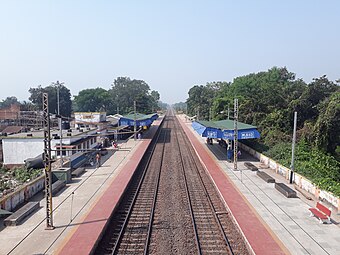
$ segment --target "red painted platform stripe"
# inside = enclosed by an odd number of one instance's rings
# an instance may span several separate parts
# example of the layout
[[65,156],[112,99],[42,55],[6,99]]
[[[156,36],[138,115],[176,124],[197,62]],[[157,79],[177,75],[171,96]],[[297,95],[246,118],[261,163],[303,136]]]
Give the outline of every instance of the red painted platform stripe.
[[287,250],[274,234],[272,231],[271,234],[254,212],[245,199],[239,192],[229,178],[217,164],[207,151],[185,124],[180,120],[179,120],[184,130],[195,149],[202,162],[205,166],[211,176],[224,199],[241,229],[248,242],[256,254],[267,255],[290,254]]
[[[73,255],[90,254],[93,248],[96,244],[104,228],[106,223],[124,192],[128,183],[131,178],[151,141],[151,139],[144,139],[135,152],[101,197],[86,217],[85,219],[60,251],[59,254],[68,255],[68,254]],[[158,126],[152,130],[151,136],[153,137],[158,127]]]

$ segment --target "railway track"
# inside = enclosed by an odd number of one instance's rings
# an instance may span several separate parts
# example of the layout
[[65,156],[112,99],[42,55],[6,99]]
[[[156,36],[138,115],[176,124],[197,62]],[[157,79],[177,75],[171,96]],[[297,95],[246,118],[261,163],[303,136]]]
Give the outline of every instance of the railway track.
[[249,254],[242,236],[233,223],[232,217],[228,213],[215,188],[205,171],[187,138],[176,117],[169,115],[165,120],[157,138],[153,143],[152,149],[148,151],[148,156],[144,156],[141,168],[132,181],[119,207],[113,216],[103,237],[96,250],[95,254],[219,254]]
[[[222,203],[218,197],[216,197],[216,191],[212,185],[206,186],[207,180],[203,181],[204,178],[208,178],[204,172],[200,173],[196,159],[194,157],[194,152],[190,150],[190,147],[183,131],[176,120],[175,122],[177,143],[181,156],[182,170],[186,186],[188,202],[190,209],[198,252],[200,254],[234,254],[233,249],[223,228],[220,220],[218,216],[227,213]],[[214,203],[219,205],[220,211],[216,211],[212,198],[214,196]]]

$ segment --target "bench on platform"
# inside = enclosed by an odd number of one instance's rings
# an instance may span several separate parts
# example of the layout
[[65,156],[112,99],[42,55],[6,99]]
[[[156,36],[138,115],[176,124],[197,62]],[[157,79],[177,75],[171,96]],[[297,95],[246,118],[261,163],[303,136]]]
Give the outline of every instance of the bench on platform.
[[252,171],[258,171],[258,168],[256,166],[249,162],[245,162],[244,165],[246,167]]
[[34,211],[39,208],[39,202],[29,202],[23,206],[11,215],[4,220],[4,225],[7,226],[15,226],[19,224],[28,216]]
[[258,176],[262,179],[268,183],[275,183],[275,179],[271,177],[271,176],[266,173],[261,171],[258,171],[256,172],[257,176]]
[[65,181],[58,180],[56,181],[52,184],[52,196],[54,196],[56,194],[66,186],[66,185]]
[[283,183],[275,183],[275,189],[276,189],[281,193],[288,198],[293,198],[297,197],[296,191],[295,191]]
[[84,167],[80,167],[78,168],[73,171],[72,171],[71,175],[73,176],[71,177],[78,177],[84,173],[85,169]]
[[330,210],[326,207],[320,203],[318,202],[317,201],[316,208],[309,208],[309,209],[311,212],[311,217],[314,216],[318,218],[319,218],[320,223],[331,223],[330,217],[331,215],[331,210]]

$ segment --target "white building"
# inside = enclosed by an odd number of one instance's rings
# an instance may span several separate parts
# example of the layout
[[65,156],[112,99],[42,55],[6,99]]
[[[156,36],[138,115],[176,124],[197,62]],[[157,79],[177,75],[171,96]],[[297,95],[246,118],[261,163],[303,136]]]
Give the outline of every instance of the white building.
[[[43,153],[44,149],[44,136],[43,131],[34,131],[26,133],[21,133],[8,136],[2,139],[3,147],[3,164],[9,167],[19,165],[23,165],[28,158],[33,158]],[[98,129],[94,128],[79,129],[75,129],[63,130],[62,141],[62,154],[66,161],[70,161],[70,167],[74,168],[78,166],[86,160],[86,153],[92,152],[90,150],[98,147],[97,136]],[[52,158],[56,158],[60,157],[60,130],[51,130],[51,147],[52,151],[51,154]]]
[[91,126],[92,127],[104,122],[106,122],[106,112],[76,112],[74,113],[75,121],[75,126],[76,128],[79,127]]

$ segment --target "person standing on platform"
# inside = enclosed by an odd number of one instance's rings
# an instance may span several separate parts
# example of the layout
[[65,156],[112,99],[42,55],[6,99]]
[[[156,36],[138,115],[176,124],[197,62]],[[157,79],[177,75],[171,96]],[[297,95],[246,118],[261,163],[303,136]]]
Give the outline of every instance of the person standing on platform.
[[240,158],[241,156],[241,151],[239,149],[237,153],[237,158]]
[[96,162],[97,168],[100,167],[101,163],[101,155],[99,151],[96,155]]

